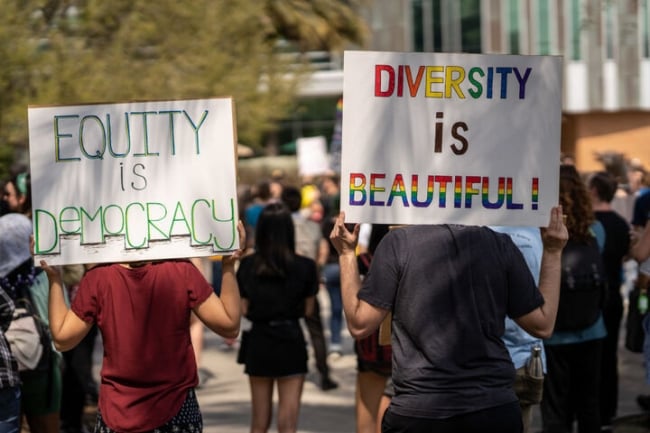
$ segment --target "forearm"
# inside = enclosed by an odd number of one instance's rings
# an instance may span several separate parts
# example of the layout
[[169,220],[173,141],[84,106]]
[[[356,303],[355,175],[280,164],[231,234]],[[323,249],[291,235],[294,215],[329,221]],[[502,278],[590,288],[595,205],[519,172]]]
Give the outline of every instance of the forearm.
[[237,282],[234,263],[223,262],[222,271],[222,278],[220,299],[223,305],[228,324],[223,331],[225,331],[236,336],[239,332],[242,311],[241,310],[241,302],[238,284]]
[[540,272],[539,289],[544,299],[544,303],[539,309],[541,313],[541,317],[537,324],[540,333],[544,335],[550,335],[553,330],[557,313],[560,293],[561,275],[561,261],[562,251],[544,251],[542,258]]
[[342,301],[345,315],[350,332],[354,335],[363,328],[363,319],[360,314],[360,301],[357,295],[361,286],[361,280],[359,275],[357,259],[353,253],[346,253],[339,256]]
[[631,255],[636,261],[641,262],[647,259],[650,255],[650,225],[647,225],[643,231],[640,237],[633,245],[630,251]]
[[67,345],[65,341],[62,338],[65,319],[69,311],[69,309],[66,303],[63,291],[64,289],[62,282],[59,278],[49,278],[49,288],[48,311],[49,325],[51,334],[56,347],[60,350],[65,350]]

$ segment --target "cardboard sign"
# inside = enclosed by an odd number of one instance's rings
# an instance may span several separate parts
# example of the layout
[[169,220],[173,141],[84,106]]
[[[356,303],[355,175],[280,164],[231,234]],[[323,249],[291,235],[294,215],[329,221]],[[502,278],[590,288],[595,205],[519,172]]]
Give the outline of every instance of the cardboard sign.
[[330,166],[328,157],[326,140],[324,136],[316,136],[314,137],[304,137],[296,140],[296,149],[299,173],[300,176],[316,176],[324,174],[328,171]]
[[341,207],[348,221],[393,224],[419,224],[450,223],[488,225],[547,225],[551,207],[558,203],[561,120],[562,66],[560,57],[431,53],[360,52],[346,51],[344,59],[343,145],[341,179]]
[[32,187],[32,200],[36,263],[43,257],[51,264],[118,262],[202,256],[233,252],[238,248],[235,138],[233,104],[230,98],[217,99],[145,102],[68,106],[30,107],[28,112]]

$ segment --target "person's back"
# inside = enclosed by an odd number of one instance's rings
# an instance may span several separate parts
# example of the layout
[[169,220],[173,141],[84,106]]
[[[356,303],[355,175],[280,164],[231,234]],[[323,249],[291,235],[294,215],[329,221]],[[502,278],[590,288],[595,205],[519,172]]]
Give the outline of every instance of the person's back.
[[391,404],[391,410],[405,416],[442,418],[517,401],[512,386],[514,371],[509,355],[501,339],[506,314],[516,318],[538,307],[543,301],[521,255],[508,236],[495,233],[487,228],[449,225],[406,227],[394,230],[386,236],[375,254],[370,271],[359,293],[359,298],[371,304],[393,311],[393,342],[394,360],[393,377],[396,394]]
[[187,397],[187,393],[198,384],[196,365],[189,332],[189,316],[191,309],[209,297],[214,291],[194,265],[186,260],[147,263],[142,266],[127,267],[117,264],[99,265],[88,271],[81,281],[78,293],[72,305],[72,311],[83,320],[96,322],[102,334],[104,353],[100,391],[99,410],[106,423],[113,429],[129,431],[154,428],[163,424],[180,409]]

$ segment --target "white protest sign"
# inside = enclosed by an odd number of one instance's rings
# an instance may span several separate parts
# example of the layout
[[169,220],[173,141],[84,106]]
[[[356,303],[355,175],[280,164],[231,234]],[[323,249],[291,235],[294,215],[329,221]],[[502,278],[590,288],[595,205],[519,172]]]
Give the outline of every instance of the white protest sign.
[[298,171],[301,176],[316,176],[324,174],[329,170],[329,161],[327,153],[327,146],[325,136],[317,136],[313,137],[307,137],[296,139],[296,149],[298,165]]
[[347,51],[344,55],[343,143],[341,181],[341,208],[350,222],[405,224],[451,223],[484,225],[547,225],[551,207],[558,203],[562,75],[561,57],[430,53],[363,52]]
[[227,253],[238,249],[235,139],[233,105],[231,98],[167,101],[67,106],[30,107],[28,111],[33,215],[36,263],[43,257],[50,264],[118,262],[202,256]]

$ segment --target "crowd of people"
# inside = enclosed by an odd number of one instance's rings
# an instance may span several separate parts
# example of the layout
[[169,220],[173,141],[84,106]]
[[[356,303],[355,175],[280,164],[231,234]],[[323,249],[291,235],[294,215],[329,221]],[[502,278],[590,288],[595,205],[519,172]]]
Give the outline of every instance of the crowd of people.
[[[98,404],[95,432],[200,431],[203,422],[194,390],[209,380],[200,364],[204,329],[220,334],[227,349],[238,351],[237,359],[251,386],[251,433],[268,432],[274,417],[273,394],[277,388],[278,404],[275,416],[278,432],[297,432],[301,398],[311,352],[323,392],[339,387],[328,364],[344,352],[342,339],[345,326],[354,340],[357,374],[354,416],[357,433],[398,432],[530,432],[532,407],[540,404],[543,433],[554,433],[610,431],[617,415],[619,334],[623,322],[625,299],[632,284],[645,292],[650,279],[650,174],[638,165],[630,168],[625,179],[605,169],[594,173],[580,173],[569,159],[560,164],[560,203],[552,210],[548,227],[476,227],[445,224],[428,226],[348,225],[340,208],[339,179],[334,173],[290,183],[281,172],[254,185],[241,187],[239,201],[241,249],[231,255],[206,258],[52,267],[45,262],[35,264],[30,252],[31,216],[30,175],[24,167],[4,182],[0,223],[0,433],[16,433],[24,421],[34,433],[82,433],[84,405]],[[49,325],[54,354],[50,367],[34,376],[20,371],[5,334],[11,322],[17,300],[29,297],[42,320]],[[103,362],[100,384],[93,379],[92,360],[98,334],[102,338]],[[326,323],[318,299],[319,291],[330,300]],[[540,353],[542,375],[531,373],[530,360]],[[576,314],[576,303],[586,304],[592,304],[593,313]],[[641,409],[650,410],[650,395],[638,398]],[[639,265],[632,277],[625,271],[630,263]],[[250,323],[242,332],[242,319]]]

